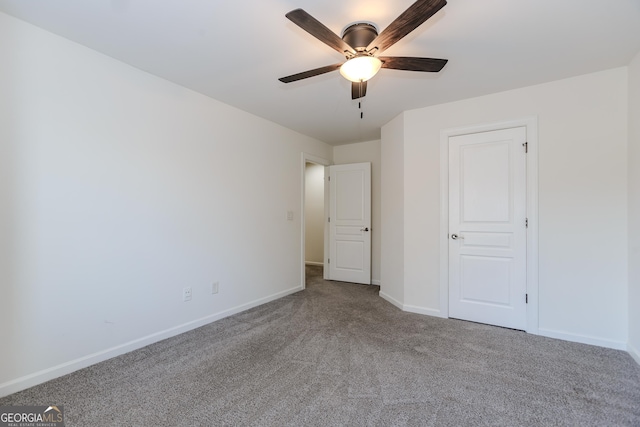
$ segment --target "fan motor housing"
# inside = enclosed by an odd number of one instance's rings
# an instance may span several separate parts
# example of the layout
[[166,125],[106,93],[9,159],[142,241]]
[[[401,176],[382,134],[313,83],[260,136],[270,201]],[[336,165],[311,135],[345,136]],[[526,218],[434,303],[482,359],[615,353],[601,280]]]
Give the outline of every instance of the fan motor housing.
[[358,51],[364,51],[371,41],[372,41],[377,37],[378,33],[377,28],[372,24],[364,22],[359,22],[349,26],[343,31],[342,38],[344,41]]

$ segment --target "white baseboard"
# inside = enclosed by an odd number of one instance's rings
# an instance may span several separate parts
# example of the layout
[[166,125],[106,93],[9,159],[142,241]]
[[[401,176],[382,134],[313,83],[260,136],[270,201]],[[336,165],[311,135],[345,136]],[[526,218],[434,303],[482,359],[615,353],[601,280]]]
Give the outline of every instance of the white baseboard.
[[435,309],[415,306],[408,305],[404,305],[404,306],[403,310],[407,312],[432,316],[436,317],[445,318],[442,313],[439,309]]
[[262,298],[198,319],[180,325],[107,349],[79,358],[0,384],[0,398],[59,377],[112,358],[144,347],[162,340],[169,338],[227,317],[275,300],[302,290],[301,285],[293,288]]
[[305,261],[305,265],[322,266],[324,266],[325,265],[321,262],[307,261]]
[[626,342],[613,341],[596,337],[582,335],[569,333],[570,332],[552,330],[540,328],[538,330],[538,335],[544,336],[546,337],[559,339],[567,341],[575,342],[592,345],[614,349],[621,350],[627,350],[628,347]]
[[632,345],[633,344],[628,343],[627,348],[628,353],[629,353],[634,360],[640,365],[640,350],[639,350]]
[[385,293],[380,290],[379,296],[392,304],[403,311],[413,313],[443,318],[445,317],[440,310],[409,305],[406,305]]
[[401,310],[405,310],[403,308],[403,304],[387,294],[381,291],[380,290],[379,295],[380,297],[387,301]]

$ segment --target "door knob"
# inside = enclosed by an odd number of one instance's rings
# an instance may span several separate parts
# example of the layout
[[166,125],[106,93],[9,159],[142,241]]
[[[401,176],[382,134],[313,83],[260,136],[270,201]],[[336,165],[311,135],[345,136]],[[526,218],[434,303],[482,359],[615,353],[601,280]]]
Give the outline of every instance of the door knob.
[[452,234],[451,237],[454,240],[463,239],[465,238],[456,234]]
[[369,230],[369,228],[368,227],[364,227],[366,228],[359,230],[361,231],[368,232]]

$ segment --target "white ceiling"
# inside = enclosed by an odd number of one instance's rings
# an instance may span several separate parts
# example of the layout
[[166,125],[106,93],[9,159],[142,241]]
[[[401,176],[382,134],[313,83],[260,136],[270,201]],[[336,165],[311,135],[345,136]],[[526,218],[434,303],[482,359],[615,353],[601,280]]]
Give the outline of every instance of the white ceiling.
[[367,95],[362,102],[364,118],[360,119],[357,101],[350,100],[350,83],[335,72],[289,84],[278,82],[279,77],[343,61],[343,57],[290,22],[284,15],[291,10],[301,7],[339,35],[346,25],[355,21],[372,21],[382,29],[412,4],[414,0],[255,0],[233,1],[210,0],[0,0],[0,10],[146,71],[333,145],[380,138],[380,127],[402,111],[535,84],[626,65],[640,49],[640,0],[452,0],[431,19],[385,52],[389,56],[419,56],[450,59],[446,67],[438,74],[383,70],[369,82]]

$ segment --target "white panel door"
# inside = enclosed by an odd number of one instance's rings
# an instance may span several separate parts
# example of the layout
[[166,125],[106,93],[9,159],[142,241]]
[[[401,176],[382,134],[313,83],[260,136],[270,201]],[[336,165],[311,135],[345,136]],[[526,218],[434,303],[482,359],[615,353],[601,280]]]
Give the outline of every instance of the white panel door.
[[450,317],[524,330],[526,326],[526,149],[526,127],[449,137],[449,313]]
[[371,167],[370,163],[359,163],[357,164],[337,165],[329,167],[330,198],[329,235],[330,252],[329,259],[329,280],[343,281],[366,284],[370,284],[371,276]]

